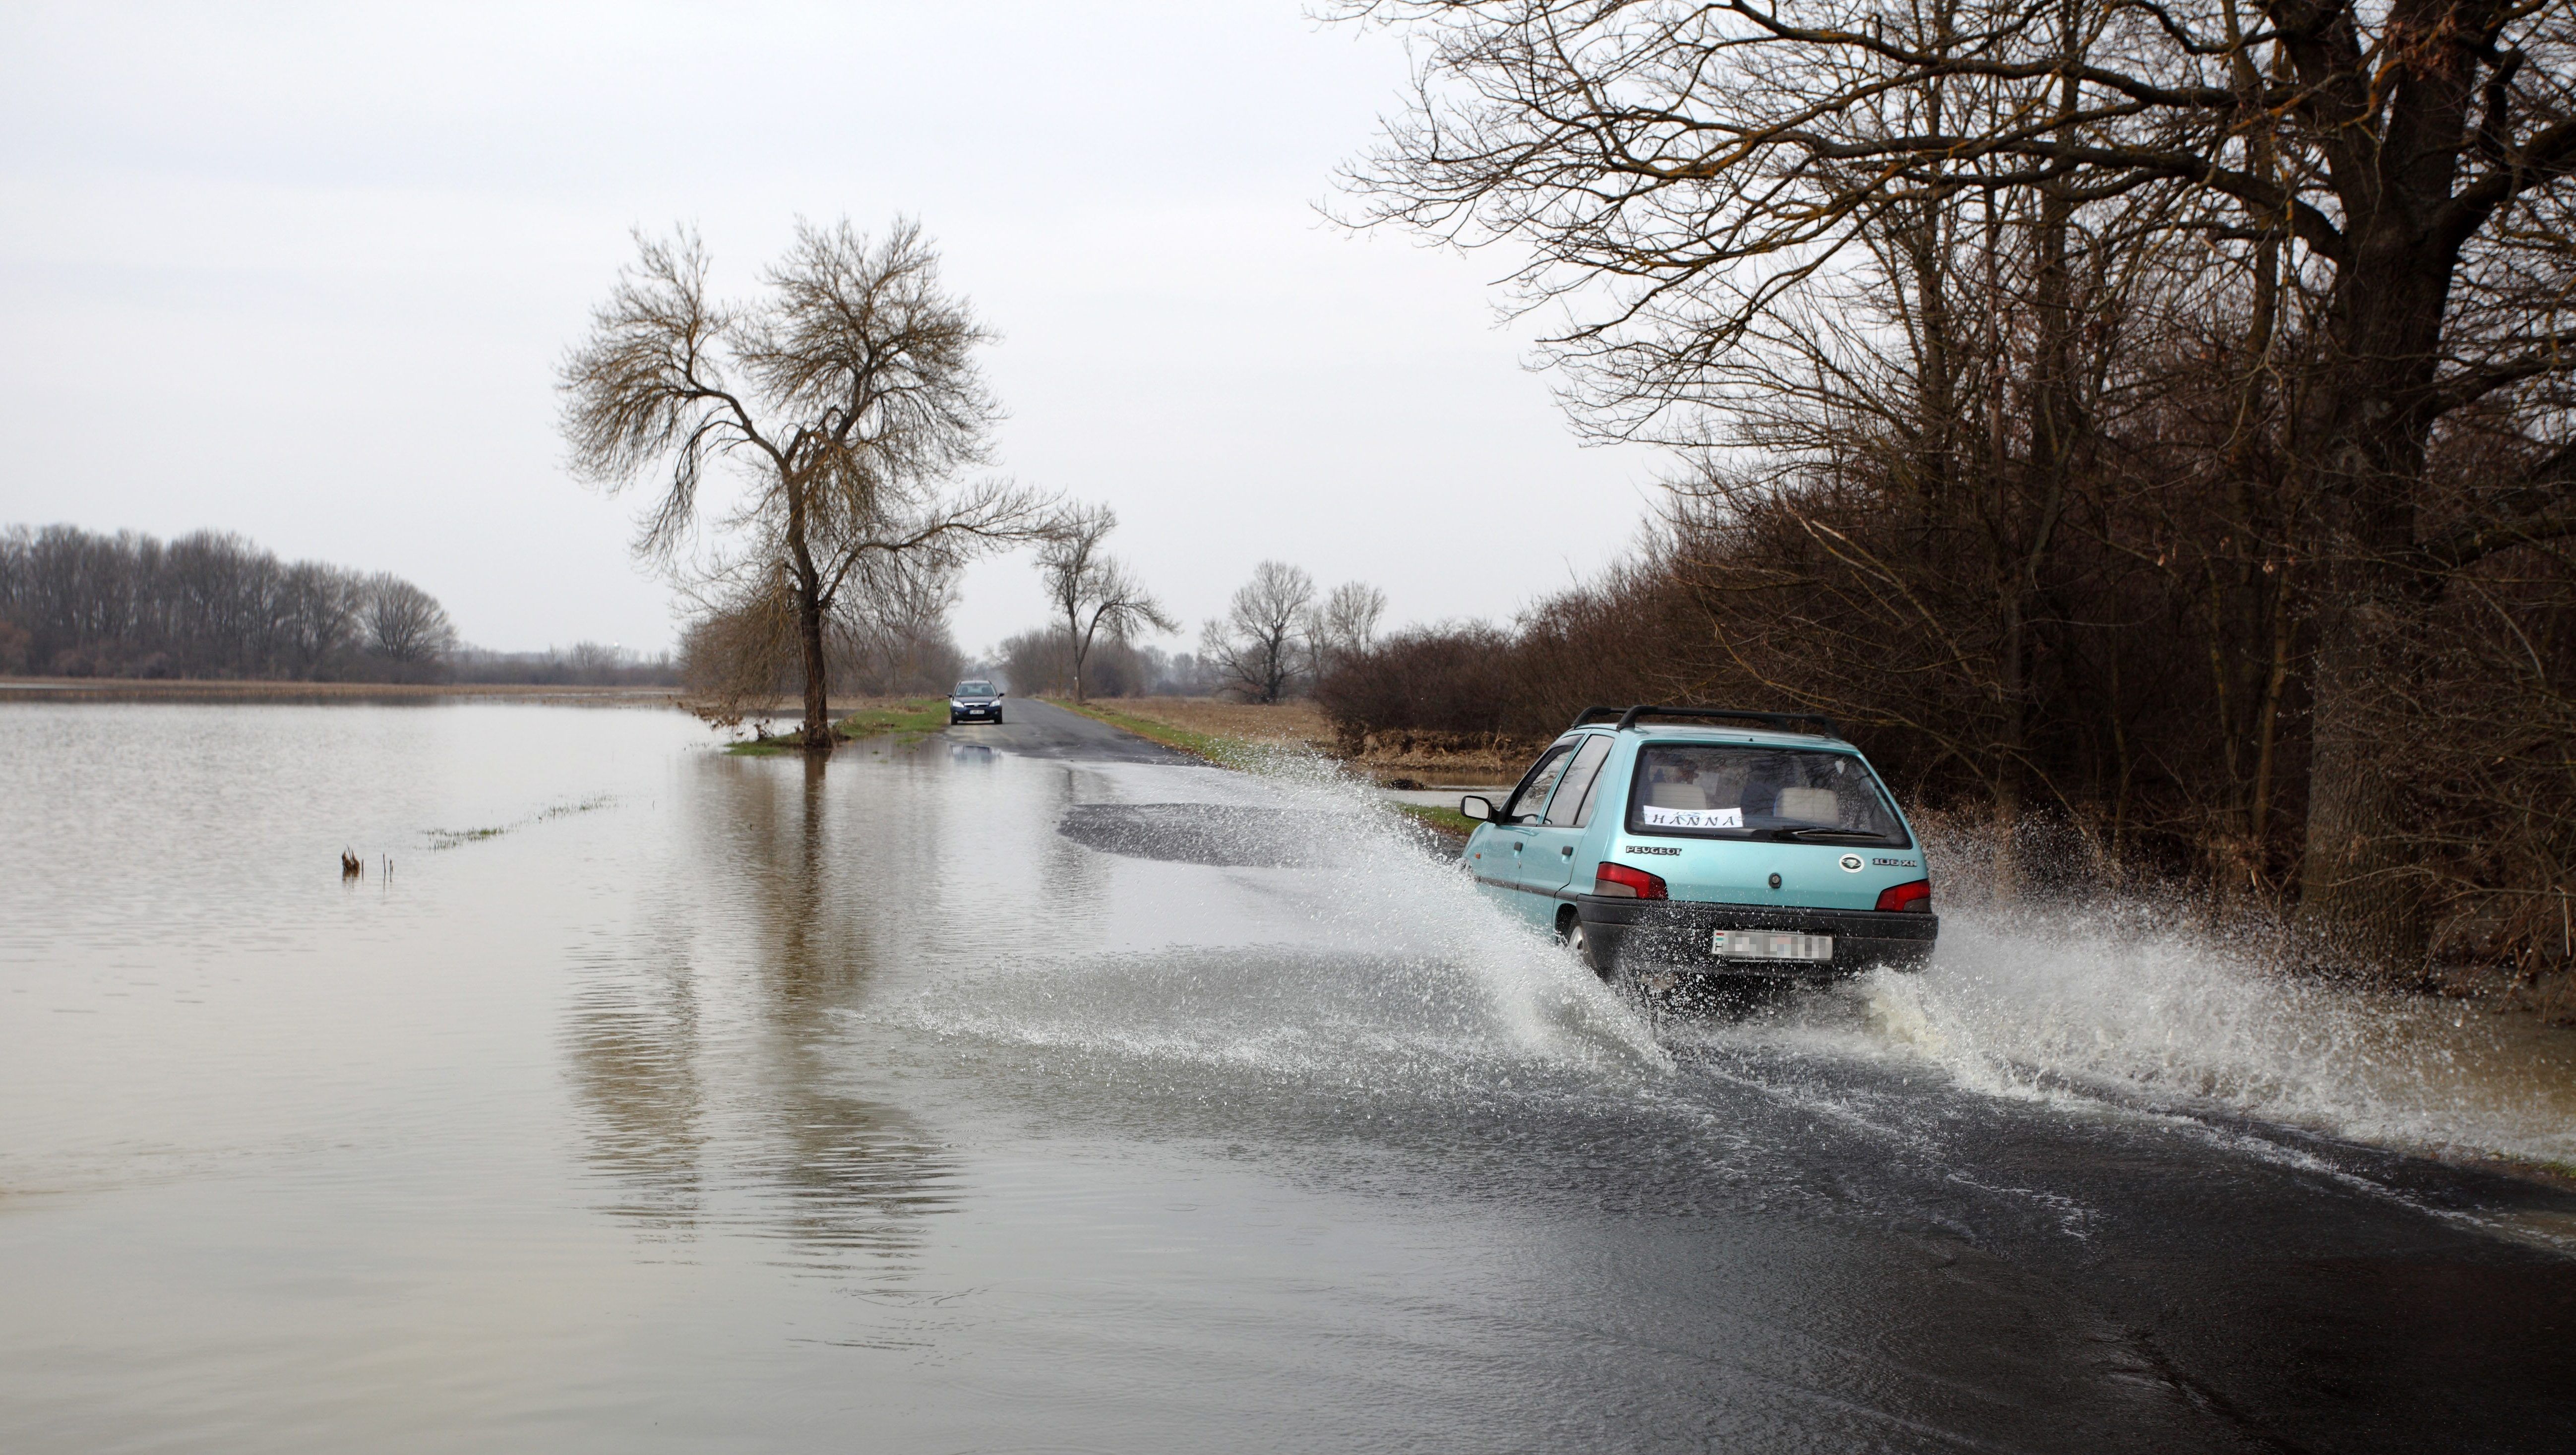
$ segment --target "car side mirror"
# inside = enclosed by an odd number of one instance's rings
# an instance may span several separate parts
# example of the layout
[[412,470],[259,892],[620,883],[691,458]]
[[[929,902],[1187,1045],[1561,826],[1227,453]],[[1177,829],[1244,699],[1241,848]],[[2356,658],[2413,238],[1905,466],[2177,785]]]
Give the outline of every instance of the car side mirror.
[[997,701],[1007,697],[1007,693],[1002,691],[998,691],[994,694]]
[[1493,822],[1497,816],[1489,799],[1480,795],[1467,795],[1461,799],[1459,810],[1462,816],[1474,821]]

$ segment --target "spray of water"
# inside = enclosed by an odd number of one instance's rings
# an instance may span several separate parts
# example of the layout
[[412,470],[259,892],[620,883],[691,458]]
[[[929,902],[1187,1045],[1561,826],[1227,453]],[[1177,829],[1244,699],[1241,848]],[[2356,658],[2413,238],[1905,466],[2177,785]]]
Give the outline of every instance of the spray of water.
[[1348,829],[1336,847],[1342,851],[1334,892],[1319,909],[1339,933],[1369,943],[1407,945],[1416,953],[1459,965],[1472,976],[1472,998],[1499,1041],[1520,1051],[1564,1061],[1664,1072],[1672,1065],[1645,1021],[1547,934],[1497,908],[1455,864],[1455,849],[1386,810],[1369,786],[1314,755],[1280,752],[1260,760],[1261,778],[1285,797],[1335,812]]
[[2141,914],[2134,903],[2020,908],[1981,907],[1947,914],[1939,957],[1920,975],[1878,974],[1858,987],[1873,1034],[1939,1062],[1968,1087],[2009,1096],[2094,1095],[2185,1111],[2214,1110],[2375,1143],[2450,1153],[2496,1153],[2536,1161],[2576,1162],[2576,1061],[2562,1038],[2530,1023],[2418,998],[2381,995],[2288,974],[2272,964],[2267,946],[2232,943],[2179,918]]
[[[1983,843],[1935,844],[1945,902],[1942,949],[1922,972],[1883,972],[1746,1024],[1662,1024],[1665,1041],[1748,1040],[1800,1055],[1928,1058],[1969,1091],[2011,1098],[2061,1098],[2279,1123],[2382,1145],[2576,1164],[2576,1045],[2530,1021],[2306,979],[2275,968],[2274,940],[2214,930],[2172,902],[2096,889],[2008,901],[1976,870],[1997,860]],[[1304,1084],[1475,1095],[1504,1083],[1661,1086],[1675,1064],[1648,1021],[1541,934],[1495,906],[1411,824],[1385,811],[1367,786],[1315,756],[1279,752],[1249,763],[1250,773],[1194,775],[1186,827],[1204,862],[1267,865],[1242,879],[1302,923],[1291,944],[1175,945],[1161,952],[995,967],[921,1013],[938,1028],[988,1039]],[[1170,770],[1137,769],[1122,832],[1151,835]],[[1283,813],[1295,817],[1303,859],[1278,858]]]
[[1250,943],[1177,943],[1157,951],[994,965],[922,1002],[912,1013],[935,1029],[1031,1047],[1050,1047],[1314,1086],[1344,1084],[1373,1093],[1409,1088],[1432,1095],[1487,1090],[1509,1079],[1661,1077],[1672,1065],[1643,1019],[1545,935],[1508,917],[1361,784],[1328,762],[1300,753],[1262,756],[1243,774],[1189,774],[1186,802],[1155,801],[1177,797],[1174,769],[1106,770],[1124,800],[1068,815],[1083,842],[1118,853],[1237,868],[1227,892],[1266,898]]

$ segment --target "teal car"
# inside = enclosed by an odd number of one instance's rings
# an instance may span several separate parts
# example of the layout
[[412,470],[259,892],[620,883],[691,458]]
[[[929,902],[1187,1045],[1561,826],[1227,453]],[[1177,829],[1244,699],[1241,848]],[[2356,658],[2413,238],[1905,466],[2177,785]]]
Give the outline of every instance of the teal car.
[[1565,942],[1604,979],[1657,970],[1715,977],[1828,978],[1879,967],[1916,968],[1931,954],[1939,934],[1926,858],[1909,823],[1865,757],[1821,717],[1697,708],[1589,708],[1537,760],[1502,804],[1468,795],[1460,811],[1478,822],[1461,858],[1484,892]]

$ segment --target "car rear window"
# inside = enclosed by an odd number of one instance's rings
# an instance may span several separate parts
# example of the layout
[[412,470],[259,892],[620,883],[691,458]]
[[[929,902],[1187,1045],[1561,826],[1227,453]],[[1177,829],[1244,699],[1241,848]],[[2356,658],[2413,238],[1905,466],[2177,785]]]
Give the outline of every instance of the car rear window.
[[1911,843],[1885,791],[1862,759],[1848,753],[1738,744],[1649,744],[1641,749],[1632,782],[1626,829],[1636,834],[1757,839],[1783,839],[1895,846]]

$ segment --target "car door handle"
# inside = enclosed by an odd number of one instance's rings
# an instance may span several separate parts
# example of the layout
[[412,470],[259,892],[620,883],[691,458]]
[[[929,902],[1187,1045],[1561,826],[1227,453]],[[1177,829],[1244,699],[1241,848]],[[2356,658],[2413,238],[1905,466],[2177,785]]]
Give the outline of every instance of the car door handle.
[[1570,858],[1574,851],[1574,847],[1570,845],[1560,847],[1560,855]]

